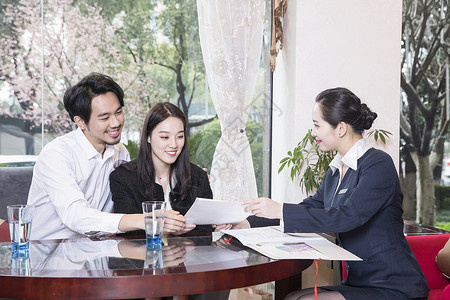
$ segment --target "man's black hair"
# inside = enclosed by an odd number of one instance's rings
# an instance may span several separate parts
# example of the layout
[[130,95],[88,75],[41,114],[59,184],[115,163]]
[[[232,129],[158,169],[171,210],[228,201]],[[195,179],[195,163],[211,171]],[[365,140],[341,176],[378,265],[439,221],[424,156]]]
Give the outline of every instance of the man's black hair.
[[75,116],[79,116],[88,125],[90,117],[92,111],[91,106],[92,99],[102,94],[106,94],[108,91],[114,93],[117,97],[121,106],[124,107],[123,97],[124,99],[124,93],[121,87],[110,77],[106,75],[98,73],[91,73],[85,77],[75,85],[71,87],[65,92],[63,102],[64,100],[64,106],[73,122]]

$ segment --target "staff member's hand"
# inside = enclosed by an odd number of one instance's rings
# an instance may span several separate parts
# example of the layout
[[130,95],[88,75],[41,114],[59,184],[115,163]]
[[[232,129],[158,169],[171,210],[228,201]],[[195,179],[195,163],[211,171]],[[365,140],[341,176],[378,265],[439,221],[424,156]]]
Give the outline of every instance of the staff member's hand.
[[169,233],[176,235],[178,235],[186,233],[190,231],[196,227],[196,225],[191,223],[186,223],[186,218],[177,211],[173,210],[168,210],[165,212],[164,231],[164,232]]
[[279,220],[282,216],[282,204],[270,199],[265,197],[257,198],[242,201],[242,205],[248,205],[244,208],[246,212],[251,211],[255,216],[262,217],[274,219],[278,218]]

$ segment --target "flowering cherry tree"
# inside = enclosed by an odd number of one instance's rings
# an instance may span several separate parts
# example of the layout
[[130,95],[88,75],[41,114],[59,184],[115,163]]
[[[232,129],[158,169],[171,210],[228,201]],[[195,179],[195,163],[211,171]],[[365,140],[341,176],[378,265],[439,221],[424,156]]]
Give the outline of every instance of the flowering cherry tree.
[[[72,0],[53,0],[44,2],[43,16],[41,16],[40,0],[21,0],[13,5],[8,3],[3,11],[5,27],[0,38],[0,80],[7,83],[13,94],[17,104],[20,105],[19,113],[9,105],[0,106],[0,114],[28,120],[32,127],[44,126],[46,132],[60,134],[71,130],[73,125],[65,111],[62,103],[64,91],[90,72],[98,72],[107,74],[114,78],[124,89],[128,124],[131,130],[140,127],[139,121],[147,110],[150,99],[154,99],[152,82],[145,73],[145,62],[137,63],[130,59],[126,53],[122,53],[118,45],[115,25],[104,20],[100,13],[101,9],[95,5],[87,5],[80,1],[74,4]],[[42,111],[44,115],[44,124],[42,124]]]

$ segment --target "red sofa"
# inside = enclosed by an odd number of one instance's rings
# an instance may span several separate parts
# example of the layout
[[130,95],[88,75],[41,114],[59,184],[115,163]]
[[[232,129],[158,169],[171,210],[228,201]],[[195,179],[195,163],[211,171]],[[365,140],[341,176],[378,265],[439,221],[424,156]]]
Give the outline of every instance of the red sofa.
[[0,220],[0,242],[9,242],[10,240],[9,225],[7,221],[1,222]]
[[437,254],[444,246],[450,237],[450,234],[433,234],[429,235],[416,235],[406,236],[406,237],[411,249],[415,255],[421,269],[426,279],[431,291],[428,297],[429,300],[450,300],[450,280],[443,276],[436,263],[435,258]]
[[[450,300],[450,280],[443,276],[436,263],[435,258],[438,252],[443,248],[450,236],[450,234],[431,234],[429,235],[411,235],[406,237],[410,247],[417,259],[420,267],[427,281],[430,291],[428,298],[428,300]],[[342,278],[345,279],[346,275],[345,261],[342,261]]]

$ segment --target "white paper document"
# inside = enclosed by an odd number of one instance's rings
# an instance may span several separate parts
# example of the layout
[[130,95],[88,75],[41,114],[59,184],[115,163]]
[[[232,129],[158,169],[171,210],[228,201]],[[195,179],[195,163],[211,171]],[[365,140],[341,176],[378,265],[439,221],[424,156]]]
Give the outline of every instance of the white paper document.
[[312,259],[335,260],[361,260],[360,258],[348,251],[332,243],[320,235],[310,233],[291,235],[281,232],[278,227],[264,227],[244,229],[228,230],[222,230],[221,232],[232,236],[238,239],[242,244],[255,250],[262,254],[274,259]]
[[244,206],[239,202],[200,198],[196,198],[194,203],[185,215],[186,221],[188,223],[193,223],[199,225],[203,225],[214,224],[218,225],[223,224],[232,224],[237,223],[247,218],[250,214],[250,212],[244,212]]

